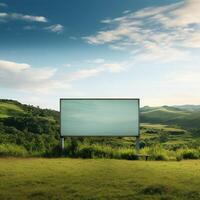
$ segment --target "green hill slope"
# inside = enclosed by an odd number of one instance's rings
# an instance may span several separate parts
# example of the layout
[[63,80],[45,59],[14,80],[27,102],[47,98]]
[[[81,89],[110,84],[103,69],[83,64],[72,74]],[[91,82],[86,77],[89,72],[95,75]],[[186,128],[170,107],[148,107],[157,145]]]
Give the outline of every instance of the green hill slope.
[[14,116],[18,116],[24,113],[24,111],[19,104],[13,102],[13,103],[6,101],[4,101],[0,100],[0,118],[8,117],[16,115]]
[[25,105],[13,100],[0,100],[0,144],[12,143],[23,146],[29,151],[38,151],[42,152],[52,148],[59,142],[59,112],[47,109],[40,109],[39,107],[35,107],[30,105]]
[[145,107],[141,108],[141,121],[144,123],[160,123],[164,124],[175,125],[186,128],[190,129],[193,128],[200,128],[200,112],[199,110],[195,111],[188,110],[184,108],[184,109],[166,106],[161,106],[163,107]]
[[200,105],[180,105],[178,106],[173,106],[173,107],[186,110],[191,111],[200,111]]

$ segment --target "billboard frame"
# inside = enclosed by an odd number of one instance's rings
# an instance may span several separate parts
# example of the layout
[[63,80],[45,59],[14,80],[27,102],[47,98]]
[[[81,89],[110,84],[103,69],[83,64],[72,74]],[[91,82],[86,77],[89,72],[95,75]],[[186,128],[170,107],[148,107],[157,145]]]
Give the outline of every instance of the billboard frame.
[[[82,97],[84,98],[76,97],[78,98],[60,98],[59,105],[60,113],[59,111],[60,128],[59,132],[61,140],[62,138],[71,137],[77,138],[80,137],[133,137],[140,138],[140,99],[138,98],[122,98],[124,97],[120,98],[119,97],[113,98],[115,97],[111,98],[100,98],[102,97],[96,98],[86,98]],[[82,135],[78,136],[70,135],[64,135],[66,136],[61,135],[61,101],[63,101],[64,100],[134,100],[138,101],[138,134],[136,135],[119,135],[121,136],[113,135],[88,135],[90,136]]]

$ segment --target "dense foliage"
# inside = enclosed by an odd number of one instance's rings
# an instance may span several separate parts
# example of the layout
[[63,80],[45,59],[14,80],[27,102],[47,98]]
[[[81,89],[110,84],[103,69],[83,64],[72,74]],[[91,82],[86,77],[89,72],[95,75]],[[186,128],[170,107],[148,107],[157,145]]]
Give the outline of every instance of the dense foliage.
[[[0,100],[0,104],[4,105],[4,112],[6,107],[7,107],[6,111],[7,117],[0,118],[0,144],[14,144],[25,147],[26,150],[32,153],[37,152],[44,152],[49,151],[56,145],[58,145],[59,139],[59,113],[56,111],[45,109],[41,109],[38,107],[20,104],[19,102],[10,100]],[[11,105],[15,105],[18,109],[15,110],[9,107]]]

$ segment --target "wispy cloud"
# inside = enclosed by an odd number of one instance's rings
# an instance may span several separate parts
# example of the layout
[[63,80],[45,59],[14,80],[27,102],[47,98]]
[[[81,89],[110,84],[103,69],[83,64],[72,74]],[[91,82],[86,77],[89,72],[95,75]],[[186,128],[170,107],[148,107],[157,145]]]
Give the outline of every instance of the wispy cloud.
[[[0,22],[9,23],[7,22],[14,21],[24,21],[28,23],[41,23],[46,25],[47,26],[45,27],[41,28],[50,32],[57,33],[59,33],[58,34],[63,32],[64,28],[64,26],[60,24],[57,24],[47,25],[49,23],[49,19],[47,17],[43,16],[32,15],[19,13],[7,12],[0,12]],[[28,25],[23,27],[24,30],[29,30],[36,29],[36,26],[30,25]],[[1,7],[1,2],[0,5]],[[3,4],[2,5],[3,7]]]
[[[196,0],[187,0],[178,3],[157,7],[148,7],[135,12],[126,12],[120,17],[112,19],[106,19],[101,21],[105,26],[105,30],[100,31],[93,35],[87,36],[83,38],[87,43],[94,45],[108,44],[109,47],[115,50],[121,50],[130,52],[130,55],[133,56],[135,61],[142,61],[154,60],[162,62],[170,62],[189,58],[190,48],[200,48],[200,1]],[[137,57],[134,55],[137,49]]]
[[7,7],[7,4],[5,3],[0,3],[0,7]]
[[117,73],[124,69],[123,64],[117,63],[106,62],[97,64],[95,67],[91,67],[80,69],[70,72],[66,72],[64,73],[55,68],[50,68],[44,67],[36,68],[26,63],[19,63],[11,61],[4,60],[0,60],[0,84],[2,88],[8,88],[22,90],[27,92],[32,91],[43,93],[51,93],[57,89],[61,90],[63,89],[67,89],[71,87],[71,82],[99,75],[104,72]]
[[100,62],[95,62],[99,59],[95,59],[94,62],[90,61],[91,64],[95,65],[95,67],[87,67],[89,68],[80,69],[71,73],[66,75],[67,80],[72,81],[76,80],[83,79],[96,76],[106,72],[114,73],[118,73],[126,69],[123,63],[117,63],[109,62],[105,62],[105,60],[103,60]]
[[51,32],[58,33],[62,33],[64,29],[64,26],[60,24],[56,24],[43,28],[46,30],[50,31]]
[[29,90],[32,91],[40,92],[45,93],[57,88],[62,88],[68,86],[67,84],[64,85],[63,83],[58,80],[54,79],[55,78],[56,70],[55,68],[34,68],[29,65],[30,64],[22,63],[18,63],[4,60],[0,60],[0,83],[1,87],[8,88],[16,89],[20,89],[28,92]]
[[83,79],[91,77],[96,76],[104,71],[104,69],[100,67],[97,67],[95,68],[81,69],[71,73],[67,75],[66,76],[67,80],[72,81]]
[[5,20],[18,20],[30,22],[40,22],[44,23],[48,21],[46,17],[42,16],[26,15],[19,13],[7,13],[3,12],[5,13],[0,13],[0,18],[3,18]]

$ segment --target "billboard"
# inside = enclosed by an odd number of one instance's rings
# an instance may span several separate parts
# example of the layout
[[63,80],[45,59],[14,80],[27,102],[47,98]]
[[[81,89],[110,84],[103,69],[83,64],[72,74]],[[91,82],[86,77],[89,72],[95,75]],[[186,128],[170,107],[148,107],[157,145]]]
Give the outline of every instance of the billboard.
[[60,117],[61,125],[60,132],[61,136],[139,136],[139,99],[100,99],[102,98],[94,99],[80,99],[60,99]]

